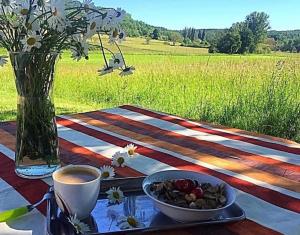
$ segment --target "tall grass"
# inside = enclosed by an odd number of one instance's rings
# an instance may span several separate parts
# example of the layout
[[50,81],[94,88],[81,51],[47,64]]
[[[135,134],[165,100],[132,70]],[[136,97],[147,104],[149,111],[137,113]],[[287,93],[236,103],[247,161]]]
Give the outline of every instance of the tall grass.
[[[64,54],[57,67],[55,89],[55,100],[58,113],[80,112],[104,108],[113,107],[124,104],[134,104],[196,120],[206,121],[258,132],[300,141],[300,57],[288,55],[272,55],[238,56],[217,55],[211,56],[200,51],[192,53],[174,52],[174,47],[160,44],[156,45],[158,51],[164,48],[162,53],[145,53],[143,44],[127,50],[128,64],[136,66],[136,72],[132,77],[120,78],[115,74],[100,78],[95,74],[102,63],[99,56],[92,54],[90,60],[77,63],[71,60],[68,53]],[[1,70],[0,79],[0,120],[7,120],[14,119],[16,97],[11,69],[6,68]],[[132,47],[130,43],[124,46]]]

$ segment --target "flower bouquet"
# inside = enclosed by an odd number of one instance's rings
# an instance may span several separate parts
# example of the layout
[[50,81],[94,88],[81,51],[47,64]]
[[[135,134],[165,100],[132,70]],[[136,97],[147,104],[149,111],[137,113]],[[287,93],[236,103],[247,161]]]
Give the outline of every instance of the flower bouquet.
[[[9,53],[9,58],[13,67],[18,98],[17,113],[16,171],[21,177],[38,178],[49,175],[59,166],[57,129],[55,119],[55,111],[52,98],[55,64],[61,52],[65,50],[71,50],[72,58],[78,61],[83,58],[88,59],[89,41],[92,37],[97,37],[99,41],[99,51],[103,57],[105,65],[99,72],[100,76],[111,72],[116,69],[120,70],[120,76],[132,74],[134,69],[126,65],[123,55],[117,43],[125,40],[125,33],[120,27],[120,22],[124,19],[125,11],[118,9],[96,7],[91,0],[77,1],[51,0],[0,0],[0,47],[4,47]],[[103,35],[108,35],[110,43],[115,44],[117,53],[103,47]],[[8,62],[8,56],[0,56],[0,67]]]

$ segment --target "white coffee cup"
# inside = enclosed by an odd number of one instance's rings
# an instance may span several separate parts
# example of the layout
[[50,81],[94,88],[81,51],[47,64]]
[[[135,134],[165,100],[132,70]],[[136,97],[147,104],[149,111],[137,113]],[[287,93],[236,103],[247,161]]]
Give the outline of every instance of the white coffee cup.
[[[94,167],[85,165],[68,165],[70,166],[63,167],[54,172],[52,176],[54,183],[54,191],[56,200],[59,207],[64,213],[67,208],[69,214],[73,216],[75,215],[79,219],[84,219],[88,217],[94,208],[96,204],[98,197],[100,189],[100,182],[101,174],[100,170]],[[64,180],[62,176],[68,173],[75,172],[77,171],[86,172],[95,176],[91,181],[76,183]]]

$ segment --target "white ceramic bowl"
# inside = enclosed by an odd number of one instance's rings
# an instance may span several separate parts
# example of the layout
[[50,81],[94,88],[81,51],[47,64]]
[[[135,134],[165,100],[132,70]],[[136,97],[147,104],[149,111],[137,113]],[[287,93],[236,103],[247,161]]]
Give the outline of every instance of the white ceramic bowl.
[[[177,221],[186,222],[193,222],[212,219],[221,214],[222,210],[230,206],[235,202],[236,196],[235,190],[229,185],[223,181],[219,179],[212,176],[190,171],[174,170],[169,170],[155,173],[145,178],[143,182],[143,189],[146,194],[154,201],[156,207],[163,213],[173,219]],[[200,183],[209,183],[213,185],[224,183],[227,186],[225,186],[227,201],[225,206],[221,208],[215,209],[193,209],[180,207],[169,204],[159,200],[150,192],[150,185],[154,182],[162,182],[168,180],[175,180],[178,179],[189,179],[198,181]]]

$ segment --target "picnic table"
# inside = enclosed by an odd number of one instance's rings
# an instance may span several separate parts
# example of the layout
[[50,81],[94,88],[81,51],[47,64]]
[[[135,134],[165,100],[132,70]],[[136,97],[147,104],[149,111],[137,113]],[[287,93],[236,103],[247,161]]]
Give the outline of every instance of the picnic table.
[[[194,122],[170,115],[152,111],[137,107],[127,105],[116,108],[73,115],[57,117],[60,146],[60,157],[63,164],[87,164],[99,167],[103,165],[110,165],[112,155],[128,144],[133,143],[138,147],[139,157],[132,161],[125,168],[116,168],[117,176],[123,177],[148,175],[165,169],[180,169],[196,171],[212,175],[221,179],[232,185],[237,191],[237,203],[246,211],[247,220],[231,224],[195,228],[159,233],[154,234],[190,235],[195,234],[253,234],[257,235],[268,234],[300,234],[300,145],[294,142],[235,129],[203,123]],[[19,178],[14,171],[15,130],[16,126],[15,122],[2,122],[0,126],[0,211],[10,209],[39,201],[47,191],[52,182],[51,178],[39,180],[30,180]],[[45,224],[46,202],[30,213],[16,220],[5,223],[0,223],[0,235],[6,235],[45,234]]]

